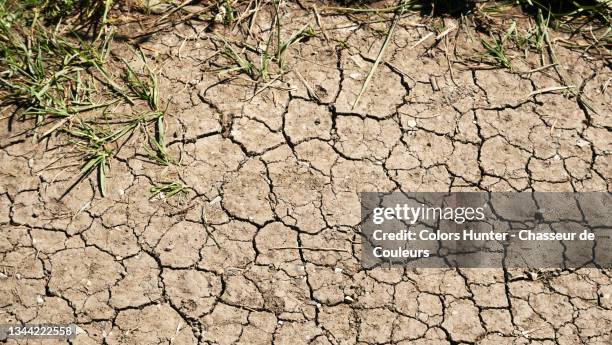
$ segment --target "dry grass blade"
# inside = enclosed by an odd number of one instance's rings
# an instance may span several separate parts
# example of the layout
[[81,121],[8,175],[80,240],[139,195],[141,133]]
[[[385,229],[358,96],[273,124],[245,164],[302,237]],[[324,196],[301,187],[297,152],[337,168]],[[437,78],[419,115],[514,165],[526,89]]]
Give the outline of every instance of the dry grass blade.
[[551,63],[540,67],[525,71],[516,71],[513,73],[520,74],[530,74],[544,70],[557,65],[556,63]]
[[391,13],[399,11],[403,12],[405,10],[411,8],[417,9],[421,7],[414,1],[406,1],[398,5],[381,8],[367,8],[337,7],[324,7],[322,11],[328,11],[329,13],[362,14],[370,14]]
[[155,21],[155,24],[158,24],[165,19],[171,15],[178,11],[184,7],[188,5],[193,1],[191,0],[186,0],[180,4],[172,9],[163,15]]
[[308,93],[311,98],[317,100],[315,101],[320,102],[320,98],[319,97],[312,87],[311,87],[307,81],[303,76],[298,70],[294,70],[293,72],[295,73],[306,88]]
[[416,47],[435,34],[431,32],[430,32],[410,47],[410,49],[412,49]]
[[391,40],[393,33],[401,15],[403,13],[404,7],[401,7],[399,12],[396,12],[394,20],[387,34],[384,42],[373,65],[368,74],[361,88],[359,93],[352,106],[352,110],[356,107],[359,101],[366,90],[378,66],[382,60],[384,54]]
[[541,89],[536,90],[530,93],[521,99],[527,99],[533,96],[540,94],[549,93],[551,92],[575,88],[575,86],[573,85],[570,85],[566,86],[561,86],[549,87]]
[[544,38],[548,51],[550,57],[554,65],[553,67],[561,79],[564,84],[568,85],[567,87],[577,98],[578,103],[593,113],[598,113],[591,105],[576,89],[574,85],[570,85],[573,83],[572,78],[566,73],[565,69],[561,63],[557,56],[552,42],[548,34],[544,34]]
[[447,35],[451,32],[457,28],[453,26],[451,26],[445,30],[435,37],[436,42],[437,41],[441,39]]
[[187,194],[191,188],[178,181],[167,181],[155,186],[150,189],[151,196],[150,200],[156,197],[159,197],[159,199],[164,200],[168,199],[176,195],[181,194]]

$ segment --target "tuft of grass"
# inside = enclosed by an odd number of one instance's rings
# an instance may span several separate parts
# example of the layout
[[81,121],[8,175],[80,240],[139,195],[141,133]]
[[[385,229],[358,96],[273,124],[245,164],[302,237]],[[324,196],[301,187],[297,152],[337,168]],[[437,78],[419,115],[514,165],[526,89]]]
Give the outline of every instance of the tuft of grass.
[[91,154],[87,159],[87,163],[81,168],[80,175],[81,175],[80,180],[85,179],[89,174],[95,170],[97,171],[98,183],[99,189],[102,196],[105,197],[106,195],[106,181],[107,159],[111,152],[102,151],[98,151]]
[[[368,2],[358,2],[344,1],[340,3],[357,3],[361,6],[351,7],[327,7],[323,9],[326,13],[341,13],[349,15],[379,15],[401,11],[420,11],[423,15],[448,16],[458,16],[467,17],[473,15],[477,18],[481,13],[488,17],[511,17],[513,9],[518,9],[536,20],[536,30],[530,32],[522,37],[517,37],[516,44],[524,49],[532,49],[541,52],[544,47],[542,36],[544,26],[569,33],[574,37],[578,35],[588,42],[587,44],[578,44],[574,42],[561,42],[565,47],[594,53],[609,59],[609,49],[612,44],[612,0],[516,0],[481,1],[473,0],[405,0],[393,6],[378,8],[369,7]],[[496,48],[495,41],[488,41],[489,48]],[[486,23],[486,25],[498,26],[494,23]],[[490,27],[483,28],[489,32]],[[492,49],[484,48],[492,53]]]
[[222,56],[227,59],[231,67],[223,68],[220,73],[223,75],[233,73],[243,73],[250,77],[252,80],[268,82],[277,78],[287,72],[285,62],[287,52],[291,46],[305,39],[312,37],[317,34],[310,24],[306,24],[299,29],[295,31],[287,38],[283,40],[282,33],[282,20],[280,12],[280,2],[275,0],[272,3],[274,17],[270,27],[269,34],[265,43],[265,48],[261,48],[259,42],[255,45],[251,45],[245,42],[235,43],[231,43],[223,37],[217,37],[223,44]]
[[[285,65],[285,58],[288,50],[291,46],[305,38],[311,37],[315,35],[314,30],[308,23],[301,28],[292,33],[286,40],[282,40],[279,30],[269,36],[265,51],[242,42],[243,48],[239,51],[233,45],[223,38],[219,37],[223,42],[223,48],[222,55],[229,60],[231,66],[223,69],[219,74],[244,73],[253,80],[269,81],[270,79],[272,64],[276,68],[279,75],[284,73]],[[252,58],[254,54],[259,58]],[[275,42],[271,43],[274,38]]]
[[[220,74],[229,74],[233,72],[240,72],[244,73],[254,80],[256,80],[262,75],[266,75],[262,72],[263,68],[261,69],[256,68],[255,64],[249,60],[249,57],[244,54],[244,50],[240,53],[235,50],[228,42],[224,40],[224,49],[222,55],[229,59],[234,65],[234,67],[230,67],[223,70]],[[267,67],[266,63],[262,62],[262,66]]]
[[491,42],[484,39],[481,42],[487,53],[491,57],[502,66],[506,68],[511,69],[512,67],[509,59],[505,52],[505,48],[503,42],[492,36],[491,37]]
[[[576,0],[572,1],[556,0],[505,0],[501,1],[492,1],[477,7],[478,11],[494,16],[504,18],[512,7],[520,7],[523,13],[532,17],[536,28],[532,28],[530,23],[525,36],[517,37],[516,45],[526,50],[531,49],[541,53],[546,48],[545,39],[548,28],[567,33],[574,39],[570,41],[562,40],[559,42],[568,48],[594,53],[608,59],[609,55],[609,48],[612,44],[612,38],[609,34],[612,26],[612,0]],[[578,37],[582,38],[586,43],[576,43]]]
[[290,37],[284,41],[280,41],[280,34],[278,34],[279,40],[278,45],[277,43],[276,61],[281,71],[285,68],[284,59],[285,55],[290,46],[303,39],[315,36],[315,32],[313,28],[308,23],[298,30],[292,33]]
[[125,67],[124,82],[133,93],[139,98],[146,101],[149,107],[153,111],[159,111],[159,95],[157,78],[149,66],[147,59],[141,49],[140,52],[140,56],[144,64],[147,74],[145,78],[140,77],[127,62],[128,61],[123,60]]
[[594,21],[598,21],[609,26],[612,22],[612,3],[608,0],[575,0],[571,1],[559,0],[514,0],[512,2],[522,7],[525,12],[536,15],[541,11],[547,16],[553,18],[561,27],[575,23],[581,23]]
[[157,164],[167,166],[173,164],[175,161],[168,152],[166,145],[165,124],[165,118],[166,110],[161,111],[159,100],[159,92],[157,76],[150,67],[147,59],[144,53],[140,50],[140,57],[143,61],[146,74],[144,77],[139,76],[129,64],[124,60],[124,64],[126,67],[124,78],[125,82],[130,90],[140,99],[145,101],[152,112],[150,117],[142,122],[145,123],[154,123],[154,135],[146,135],[150,148],[145,148],[148,158]]
[[[117,101],[112,99],[103,100],[99,98],[90,70],[95,66],[102,65],[109,48],[110,39],[100,36],[89,43],[77,35],[70,39],[59,33],[60,22],[73,22],[69,29],[72,33],[79,28],[73,25],[83,25],[94,19],[105,23],[111,1],[98,1],[94,3],[61,1],[50,2],[46,1],[38,6],[36,1],[17,2],[4,0],[0,2],[0,83],[0,107],[13,106],[13,115],[25,121],[34,120],[34,126],[32,132],[35,138],[41,139],[59,132],[69,133],[77,149],[82,152],[84,161],[77,180],[62,196],[63,197],[75,186],[96,171],[100,193],[106,196],[106,180],[112,149],[106,144],[116,140],[123,135],[122,131],[101,130],[82,120],[87,114],[102,111]],[[58,23],[53,27],[48,27],[49,23]],[[37,130],[44,130],[41,136]]]
[[130,131],[128,127],[113,131],[95,127],[87,123],[82,123],[77,130],[68,130],[73,137],[78,139],[73,141],[74,145],[84,153],[84,157],[85,162],[80,170],[79,177],[64,193],[60,199],[64,197],[77,185],[84,180],[95,171],[97,172],[98,189],[103,197],[107,195],[106,190],[106,178],[109,167],[108,160],[112,155],[112,150],[109,146],[109,144],[119,139]]
[[550,12],[546,18],[544,18],[543,12],[539,9],[536,19],[536,28],[530,36],[534,38],[529,41],[531,48],[535,49],[537,52],[541,52],[545,49],[547,36],[548,34],[548,29],[550,21]]
[[235,1],[228,0],[224,0],[220,7],[222,9],[221,11],[223,15],[223,21],[225,24],[229,24],[233,23],[236,19],[236,14],[237,12],[233,4]]
[[514,21],[504,36],[499,39],[492,35],[490,41],[483,39],[481,43],[485,49],[488,55],[494,59],[498,63],[505,68],[512,69],[512,64],[511,66],[510,59],[506,52],[506,43],[515,32],[516,28],[516,24]]
[[168,182],[163,182],[158,185],[153,186],[150,190],[151,195],[150,200],[157,197],[161,200],[166,200],[174,196],[183,194],[187,194],[191,188],[177,181],[166,181]]
[[147,136],[150,148],[145,148],[145,150],[149,159],[159,165],[168,166],[173,164],[177,164],[175,159],[171,156],[167,149],[166,143],[165,126],[164,118],[165,113],[159,112],[154,120],[155,126],[155,136]]
[[38,5],[38,9],[44,14],[46,19],[54,23],[70,18],[82,24],[93,23],[91,22],[106,23],[110,9],[113,4],[113,0],[57,0],[53,1],[28,1],[33,5]]
[[[142,51],[138,56],[144,61],[144,73],[139,73],[124,61],[123,78],[117,79],[107,70],[108,58],[112,40],[112,30],[101,30],[95,35],[85,36],[78,31],[94,21],[101,25],[106,25],[112,0],[90,1],[65,0],[53,1],[21,1],[0,0],[0,107],[10,107],[14,118],[33,123],[32,129],[24,134],[40,139],[52,136],[66,136],[83,162],[75,181],[63,194],[62,198],[76,186],[91,175],[96,174],[98,188],[101,195],[106,197],[106,181],[113,159],[127,141],[139,133],[143,133],[156,163],[166,165],[173,163],[173,158],[167,153],[164,121],[167,111],[160,109],[159,90],[156,76]],[[114,114],[110,107],[123,102],[131,103],[132,114]],[[151,111],[142,112],[136,101],[143,101]]]

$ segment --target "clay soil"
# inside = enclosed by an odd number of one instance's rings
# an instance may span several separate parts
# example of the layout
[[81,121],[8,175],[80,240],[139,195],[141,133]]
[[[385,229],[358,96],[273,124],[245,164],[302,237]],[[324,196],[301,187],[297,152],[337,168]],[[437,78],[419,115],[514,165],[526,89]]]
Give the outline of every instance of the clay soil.
[[[557,46],[562,78],[554,67],[528,72],[541,66],[537,53],[507,69],[457,59],[483,49],[479,40],[459,29],[435,42],[434,36],[413,48],[431,30],[417,13],[400,19],[384,58],[356,108],[352,106],[382,44],[389,22],[366,24],[344,14],[321,16],[325,32],[290,46],[283,78],[259,83],[243,74],[218,74],[229,62],[219,54],[219,41],[210,36],[217,30],[231,38],[231,28],[208,28],[204,22],[183,23],[137,41],[157,61],[160,94],[167,111],[168,148],[180,164],[162,168],[142,158],[142,145],[136,140],[129,141],[110,166],[105,199],[98,194],[95,178],[80,184],[63,199],[58,199],[78,174],[79,161],[70,157],[70,147],[61,136],[38,143],[17,134],[32,124],[0,120],[0,322],[77,323],[80,335],[69,341],[7,341],[11,344],[376,344],[612,344],[612,275],[609,270],[429,269],[378,268],[365,271],[360,264],[359,191],[612,191],[612,124],[610,82],[612,72],[604,60]],[[283,38],[309,23],[318,27],[313,11],[289,3],[284,10]],[[192,189],[189,194],[166,200],[150,199],[150,184],[179,179]],[[576,85],[592,110],[566,89],[529,96],[534,91],[568,84]],[[260,11],[254,27],[269,28],[272,12]],[[127,44],[118,41],[115,53],[137,63]],[[445,18],[447,26],[460,24],[456,19]],[[61,158],[60,169],[47,169]]]

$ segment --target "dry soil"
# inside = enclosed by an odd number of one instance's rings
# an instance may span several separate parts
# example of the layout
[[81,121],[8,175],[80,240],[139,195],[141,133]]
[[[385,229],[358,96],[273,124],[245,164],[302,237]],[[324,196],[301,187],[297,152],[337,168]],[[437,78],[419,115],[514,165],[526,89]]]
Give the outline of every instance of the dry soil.
[[[286,57],[286,76],[263,87],[244,75],[220,76],[218,70],[228,63],[220,55],[215,33],[231,36],[230,28],[211,28],[205,23],[186,23],[157,33],[140,43],[152,57],[157,53],[162,102],[169,105],[167,118],[169,149],[181,164],[163,168],[142,159],[142,145],[135,139],[125,146],[110,167],[107,198],[99,197],[94,178],[81,184],[62,200],[57,200],[78,174],[79,162],[62,136],[38,144],[17,134],[32,124],[1,120],[0,137],[0,322],[77,323],[81,333],[69,342],[54,340],[43,344],[459,344],[612,344],[612,276],[610,270],[428,269],[379,268],[365,271],[360,267],[359,191],[612,191],[612,95],[607,88],[612,72],[602,60],[557,46],[564,81],[552,67],[528,73],[541,65],[535,53],[512,70],[481,68],[477,62],[458,63],[448,50],[469,55],[481,47],[478,39],[458,29],[436,43],[433,37],[414,47],[430,31],[418,13],[401,18],[384,59],[358,105],[351,107],[385,37],[379,33],[389,23],[361,24],[344,15],[321,16],[326,32],[293,45]],[[167,200],[150,199],[150,184],[179,178],[194,189],[188,196]],[[308,22],[317,27],[314,13],[295,5],[286,5],[282,36],[287,37]],[[578,84],[592,111],[564,90],[527,97],[531,92],[565,84]],[[268,29],[272,12],[261,11],[253,28]],[[119,42],[115,52],[137,64],[133,53]],[[447,25],[459,25],[455,19],[447,19]]]

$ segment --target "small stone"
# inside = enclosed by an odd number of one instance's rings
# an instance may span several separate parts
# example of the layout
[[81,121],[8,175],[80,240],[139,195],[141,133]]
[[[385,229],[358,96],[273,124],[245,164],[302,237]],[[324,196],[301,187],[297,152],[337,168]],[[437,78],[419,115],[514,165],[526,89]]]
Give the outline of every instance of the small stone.
[[216,16],[215,14],[214,21],[217,23],[222,23],[224,19],[226,14],[226,10],[225,7],[221,7],[219,10],[219,14],[218,12]]
[[37,295],[37,302],[38,304],[42,304],[44,303],[44,299],[39,295],[38,297]]
[[580,147],[590,146],[589,145],[590,143],[588,141],[581,139],[577,139],[576,141],[576,145]]
[[343,269],[338,267],[337,266],[334,270],[335,273],[342,273],[343,271]]

